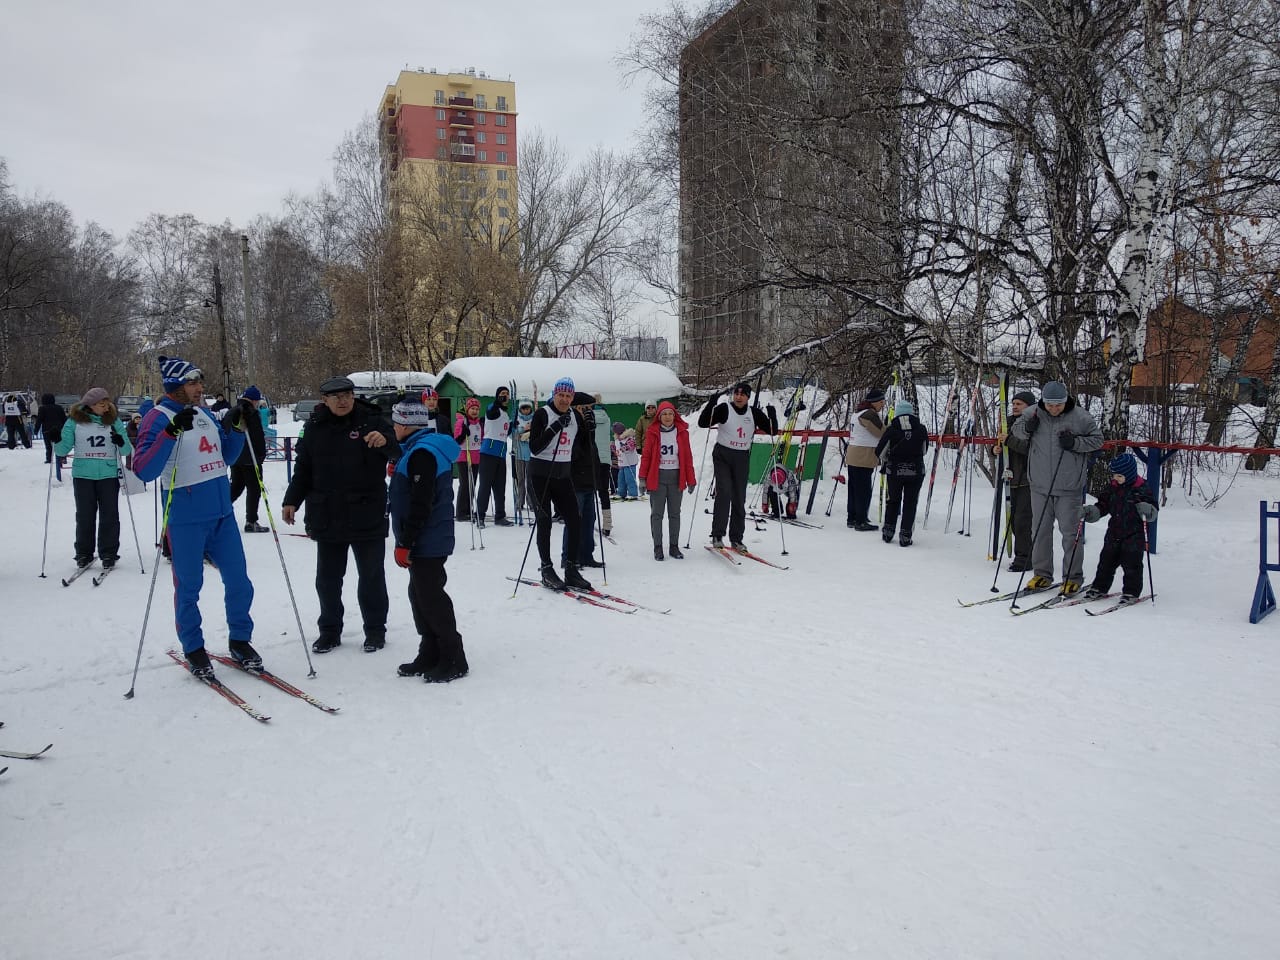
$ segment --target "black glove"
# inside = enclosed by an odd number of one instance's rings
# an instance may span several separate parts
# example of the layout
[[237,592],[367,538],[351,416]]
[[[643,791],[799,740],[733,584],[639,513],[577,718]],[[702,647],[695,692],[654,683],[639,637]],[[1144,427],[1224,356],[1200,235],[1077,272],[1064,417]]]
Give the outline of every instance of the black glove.
[[1024,429],[1029,438],[1039,428],[1040,424],[1039,417],[1034,415],[1024,421]]
[[165,429],[171,436],[175,437],[182,432],[192,428],[196,412],[194,407],[188,406],[174,415],[169,424]]
[[570,422],[572,415],[572,411],[570,410],[560,414],[556,422],[561,430],[566,429]]
[[234,429],[243,431],[245,421],[250,417],[256,415],[256,409],[251,401],[242,398],[228,413],[228,424]]
[[1073,449],[1074,443],[1076,438],[1074,433],[1069,430],[1064,430],[1058,436],[1058,441],[1063,450],[1069,451]]
[[111,434],[112,443],[117,447],[124,447],[124,437],[119,433],[112,429]]

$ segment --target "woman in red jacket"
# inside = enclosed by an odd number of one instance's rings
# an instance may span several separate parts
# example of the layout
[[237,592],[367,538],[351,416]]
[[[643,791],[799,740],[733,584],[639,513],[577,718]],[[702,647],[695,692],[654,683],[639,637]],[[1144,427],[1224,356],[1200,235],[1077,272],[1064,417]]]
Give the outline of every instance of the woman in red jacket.
[[668,519],[670,547],[668,552],[673,559],[684,559],[678,544],[682,495],[684,491],[693,492],[696,481],[687,423],[680,417],[671,403],[665,401],[659,406],[656,420],[648,428],[643,447],[640,474],[647,488],[651,507],[651,529],[654,545],[654,559],[660,561],[664,559],[662,540],[662,518],[665,509]]

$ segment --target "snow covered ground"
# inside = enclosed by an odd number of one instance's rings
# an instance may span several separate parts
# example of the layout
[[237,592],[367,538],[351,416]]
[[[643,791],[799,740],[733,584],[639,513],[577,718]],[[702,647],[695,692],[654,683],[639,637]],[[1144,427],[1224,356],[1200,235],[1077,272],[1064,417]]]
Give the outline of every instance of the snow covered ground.
[[[1275,958],[1280,940],[1280,614],[1254,627],[1246,619],[1256,573],[1258,499],[1276,497],[1276,483],[1246,476],[1210,511],[1177,493],[1162,516],[1156,602],[1095,620],[1078,607],[1012,618],[1003,604],[959,610],[955,599],[986,596],[994,574],[984,544],[986,497],[977,497],[975,535],[942,534],[947,488],[909,550],[845,528],[842,504],[826,519],[827,482],[814,513],[823,530],[786,529],[787,572],[749,562],[736,569],[701,549],[709,527],[700,499],[687,560],[652,561],[645,503],[617,504],[606,589],[672,611],[627,615],[590,608],[534,588],[511,589],[528,529],[489,529],[474,552],[465,526],[448,570],[473,673],[448,687],[394,676],[415,649],[402,572],[387,558],[393,602],[387,650],[363,654],[351,572],[346,643],[308,669],[271,535],[247,536],[258,644],[271,668],[342,710],[332,717],[224,667],[222,678],[273,719],[258,725],[170,662],[172,589],[162,566],[134,699],[126,701],[155,551],[152,495],[132,498],[147,576],[142,574],[127,523],[122,567],[103,586],[58,584],[71,569],[71,483],[53,484],[45,579],[40,579],[47,476],[39,451],[0,452],[7,549],[0,555],[4,629],[0,667],[0,749],[55,748],[39,761],[12,760],[0,781],[2,955],[10,960],[134,958],[609,958],[1082,958]],[[313,546],[304,538],[281,536],[308,643],[314,638]],[[211,649],[226,649],[216,573],[203,603]],[[774,525],[747,538],[763,556],[782,557]],[[284,465],[267,470],[273,505],[284,490]],[[1091,574],[1102,532],[1094,527],[1085,565]]]

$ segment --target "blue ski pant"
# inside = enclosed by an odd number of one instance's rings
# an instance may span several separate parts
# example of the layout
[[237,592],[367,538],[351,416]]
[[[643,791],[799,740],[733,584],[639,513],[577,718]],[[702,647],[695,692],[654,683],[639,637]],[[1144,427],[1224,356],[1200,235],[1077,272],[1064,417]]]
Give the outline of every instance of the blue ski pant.
[[170,523],[165,534],[169,540],[175,596],[175,612],[176,628],[184,653],[204,647],[205,643],[201,626],[202,620],[198,602],[204,579],[204,558],[207,553],[223,581],[228,640],[252,641],[253,626],[250,612],[254,591],[248,576],[243,545],[234,513],[229,513],[215,520],[191,523]]

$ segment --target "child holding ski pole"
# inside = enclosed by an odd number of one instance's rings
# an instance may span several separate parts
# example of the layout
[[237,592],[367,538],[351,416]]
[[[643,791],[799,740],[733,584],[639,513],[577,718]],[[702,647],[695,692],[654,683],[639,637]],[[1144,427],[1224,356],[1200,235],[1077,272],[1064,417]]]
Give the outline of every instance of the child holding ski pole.
[[1110,461],[1108,467],[1112,475],[1111,483],[1095,503],[1084,507],[1084,521],[1090,523],[1096,522],[1104,515],[1110,516],[1094,579],[1084,595],[1088,599],[1100,599],[1110,590],[1117,568],[1123,569],[1122,603],[1137,602],[1143,590],[1143,563],[1146,550],[1145,524],[1155,519],[1158,510],[1152,492],[1138,474],[1136,460],[1131,453],[1123,453]]

